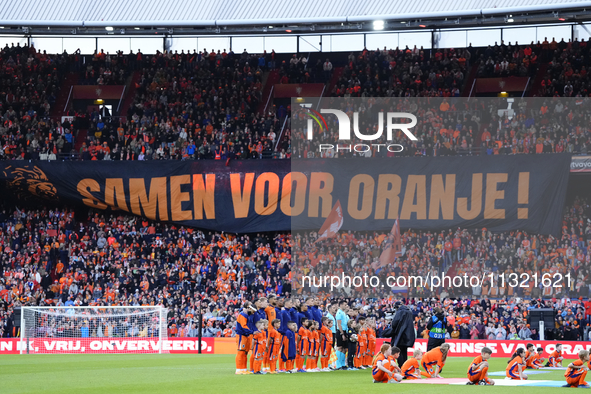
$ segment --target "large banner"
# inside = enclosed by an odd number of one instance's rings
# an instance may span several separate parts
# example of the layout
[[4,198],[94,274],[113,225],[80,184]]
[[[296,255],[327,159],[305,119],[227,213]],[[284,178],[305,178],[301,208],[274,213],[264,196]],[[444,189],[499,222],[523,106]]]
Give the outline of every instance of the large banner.
[[293,209],[292,229],[319,229],[338,200],[345,214],[341,230],[390,230],[396,218],[400,218],[400,227],[427,230],[458,227],[467,228],[486,228],[492,231],[505,231],[519,229],[538,234],[559,234],[562,222],[562,212],[566,194],[571,155],[554,154],[548,155],[482,156],[472,157],[431,157],[301,160],[292,160],[292,178],[300,181],[302,185],[294,186],[296,205]]
[[282,231],[308,229],[318,231],[338,200],[343,208],[343,230],[390,230],[396,218],[400,217],[400,227],[427,230],[456,227],[481,228],[497,231],[518,229],[541,234],[559,233],[570,165],[570,154],[460,157],[299,160],[263,160],[233,161],[227,166],[221,161],[35,162],[4,161],[0,163],[0,177],[23,198],[33,195],[50,199],[81,203],[93,208],[121,210],[153,219],[208,229],[236,232]]
[[202,161],[158,161],[42,162],[25,163],[13,162],[0,162],[0,176],[24,198],[32,194],[41,197],[79,203],[101,210],[110,209],[121,210],[152,219],[208,229],[231,232],[250,232],[290,230],[290,218],[278,208],[279,190],[290,169],[289,160],[268,160],[236,161],[225,167],[225,161],[206,160]]

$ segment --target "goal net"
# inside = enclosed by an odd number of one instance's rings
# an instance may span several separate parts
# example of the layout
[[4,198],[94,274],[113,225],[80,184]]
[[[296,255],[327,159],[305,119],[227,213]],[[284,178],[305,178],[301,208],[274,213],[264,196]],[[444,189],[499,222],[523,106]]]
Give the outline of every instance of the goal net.
[[164,353],[166,348],[163,343],[167,338],[167,309],[161,306],[124,307],[118,306],[107,306],[73,307],[22,307],[21,322],[21,353],[38,354],[56,354],[69,353],[73,354],[138,353]]

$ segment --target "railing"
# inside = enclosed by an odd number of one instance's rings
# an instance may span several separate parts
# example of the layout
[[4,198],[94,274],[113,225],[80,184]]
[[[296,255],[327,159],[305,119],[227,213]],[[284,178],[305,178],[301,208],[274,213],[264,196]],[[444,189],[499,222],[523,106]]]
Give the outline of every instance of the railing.
[[70,88],[69,94],[65,105],[63,111],[63,113],[66,113],[70,100],[72,94],[73,88],[73,84]]
[[267,113],[267,109],[271,98],[274,90],[274,86],[271,86],[271,90],[270,90],[266,104],[263,111],[265,115]]
[[289,118],[289,116],[286,116],[284,121],[282,127],[280,134],[277,139],[276,146],[275,144],[274,151],[278,150],[277,149],[277,147],[280,141],[282,136],[285,129],[286,124]]
[[[38,158],[29,159],[28,161],[36,160],[49,161],[82,161],[82,156],[73,150],[71,153],[60,153],[55,155],[55,159],[50,159],[51,155],[42,155]],[[462,149],[454,150],[453,156],[477,156],[482,154],[486,155],[486,149],[483,147],[475,147],[470,149]],[[279,159],[282,153],[278,152],[265,151],[261,154],[263,159]],[[413,156],[415,157],[431,157],[423,154],[419,148],[418,153]],[[589,153],[573,153],[573,157],[580,156],[585,156]],[[436,157],[452,156],[447,154],[442,154],[439,152]],[[213,159],[181,159],[184,160],[215,160]],[[364,157],[357,156],[350,159],[363,159]],[[399,156],[395,156],[394,159],[400,157],[409,157],[406,155],[401,155]],[[499,156],[508,156],[514,154],[503,154]],[[0,155],[0,160],[5,159]],[[522,155],[526,153],[517,153]],[[554,153],[545,153],[549,155]],[[150,159],[146,161],[152,161]],[[120,161],[126,161],[125,159]]]

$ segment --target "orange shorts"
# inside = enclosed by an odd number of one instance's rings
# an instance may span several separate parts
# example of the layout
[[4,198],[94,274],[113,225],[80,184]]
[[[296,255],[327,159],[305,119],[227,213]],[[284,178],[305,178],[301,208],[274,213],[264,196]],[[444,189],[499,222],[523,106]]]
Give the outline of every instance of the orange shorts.
[[251,348],[251,342],[252,338],[251,336],[247,336],[237,335],[236,338],[237,346],[237,350],[240,351],[244,351],[249,352]]

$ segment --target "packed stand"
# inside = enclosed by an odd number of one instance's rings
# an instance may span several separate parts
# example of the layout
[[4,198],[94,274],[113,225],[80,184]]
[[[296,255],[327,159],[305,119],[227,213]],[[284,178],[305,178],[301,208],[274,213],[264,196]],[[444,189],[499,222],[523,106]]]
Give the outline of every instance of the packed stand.
[[584,39],[565,42],[564,40],[558,42],[553,38],[549,43],[547,36],[541,45],[542,50],[547,53],[546,60],[546,72],[541,82],[540,90],[532,93],[537,95],[549,97],[588,97],[589,87],[589,78],[587,74],[587,70],[591,64],[588,59],[590,49],[588,45],[589,43]]
[[[78,218],[72,210],[32,209],[23,210],[5,206],[0,213],[0,244],[2,251],[0,266],[0,302],[5,336],[14,334],[9,318],[15,305],[162,305],[168,306],[170,335],[186,335],[195,322],[196,308],[201,304],[206,322],[205,336],[230,336],[236,314],[243,302],[267,294],[288,295],[315,292],[325,305],[335,297],[363,300],[364,306],[381,305],[393,299],[391,293],[384,293],[381,301],[375,301],[375,294],[364,288],[340,288],[328,297],[326,288],[300,289],[301,276],[346,273],[403,276],[445,272],[451,276],[493,274],[497,285],[454,289],[418,287],[409,288],[409,297],[426,300],[435,295],[449,303],[465,295],[472,299],[493,298],[589,298],[589,245],[591,238],[591,209],[586,201],[578,199],[566,210],[561,239],[524,233],[520,231],[492,234],[485,229],[432,232],[403,231],[402,240],[406,253],[377,272],[370,265],[379,258],[386,233],[341,233],[336,239],[313,246],[315,233],[292,236],[288,233],[237,235],[203,231],[154,222],[131,216],[89,212],[87,217]],[[499,274],[524,273],[571,274],[571,287],[536,287],[530,282],[527,287],[499,287]],[[575,320],[584,328],[591,313],[591,304],[581,314],[574,303],[570,308],[560,308],[558,325],[571,327]]]
[[75,53],[76,57],[76,69],[81,72],[81,78],[80,83],[86,85],[125,85],[133,69],[133,65],[142,59],[142,52],[125,54],[122,51],[112,54],[101,49],[93,54],[87,62],[82,63],[82,57]]
[[[459,97],[472,55],[468,49],[440,49],[429,51],[414,46],[414,48],[373,50],[364,49],[361,53],[351,53],[348,57],[348,62],[330,94],[333,97]],[[325,72],[328,78],[332,74],[332,63]],[[331,63],[328,58],[324,65]]]
[[[302,111],[294,115],[296,127],[292,131],[292,156],[302,158],[353,158],[424,156],[512,155],[519,154],[568,153],[579,155],[587,155],[591,141],[591,131],[588,124],[590,102],[586,99],[576,100],[555,99],[515,100],[512,116],[505,113],[507,102],[501,99],[476,99],[460,101],[449,99],[416,98],[399,103],[382,103],[378,109],[387,112],[410,112],[416,116],[417,124],[410,130],[418,141],[413,141],[400,130],[394,132],[391,140],[387,140],[387,133],[383,129],[381,138],[368,142],[373,144],[382,144],[381,148],[353,147],[357,144],[369,144],[365,141],[355,139],[343,142],[338,139],[338,124],[333,116],[325,116],[330,132],[324,132],[315,126],[313,140],[307,140],[306,113]],[[376,110],[372,108],[369,102],[359,105],[359,130],[365,134],[375,134],[377,130]],[[329,101],[326,106],[348,112],[353,104]],[[391,150],[388,145],[395,146]]]
[[[477,76],[482,78],[505,77],[517,76],[518,77],[534,77],[538,69],[540,60],[539,55],[543,58],[549,56],[547,42],[545,40],[543,44],[531,42],[529,45],[521,45],[517,42],[512,45],[510,42],[506,45],[503,40],[500,45],[496,41],[494,46],[489,45],[486,49],[479,51]],[[552,44],[557,44],[554,40]]]
[[55,130],[59,125],[49,118],[52,106],[55,102],[62,79],[70,61],[66,54],[52,55],[37,50],[33,47],[16,45],[7,46],[0,51],[0,62],[1,76],[0,85],[2,89],[0,96],[0,115],[2,119],[0,126],[0,143],[2,147],[0,157],[8,158],[24,157],[29,150],[56,149],[72,149],[67,144],[65,132],[61,132],[61,141]]
[[[315,287],[297,279],[305,275],[320,277],[327,275],[375,275],[381,278],[381,283],[387,283],[387,277],[440,275],[445,272],[448,276],[465,275],[485,278],[483,286],[454,286],[432,289],[428,286],[409,287],[410,296],[427,297],[435,291],[443,297],[456,296],[469,293],[474,296],[543,298],[568,296],[577,297],[590,297],[591,286],[588,282],[589,275],[591,231],[591,208],[587,200],[577,199],[567,209],[564,216],[561,237],[541,236],[519,231],[492,233],[486,229],[471,230],[461,229],[430,232],[407,230],[401,234],[401,243],[405,249],[405,254],[383,268],[377,268],[387,234],[376,232],[340,232],[334,240],[315,245],[316,233],[294,234],[294,283],[305,283],[309,287],[302,289],[306,292],[324,292],[327,287]],[[535,287],[534,273],[571,276],[570,286],[555,287],[542,285],[540,279]],[[527,286],[509,286],[507,280],[504,287],[500,286],[499,275],[504,274],[508,278],[511,273],[531,273]],[[343,296],[372,298],[378,289],[362,286],[339,289]],[[494,279],[491,284],[490,273]]]
[[[362,152],[327,150],[319,153],[318,144],[337,141],[334,133],[315,133],[319,137],[313,141],[304,141],[302,129],[292,130],[293,118],[283,130],[283,119],[287,112],[285,108],[272,109],[265,114],[258,114],[264,71],[278,69],[281,83],[304,82],[325,82],[331,84],[334,68],[329,58],[314,66],[307,63],[307,58],[295,55],[288,61],[279,61],[274,53],[254,54],[220,51],[166,52],[151,56],[138,52],[110,54],[100,51],[85,63],[79,53],[50,56],[37,52],[26,59],[20,52],[32,52],[33,48],[5,48],[3,58],[6,73],[10,73],[17,60],[23,65],[19,78],[6,78],[4,86],[23,85],[2,95],[5,121],[0,130],[3,159],[59,159],[72,152],[77,130],[89,128],[86,140],[73,156],[85,160],[220,159],[315,157],[424,156],[491,154],[518,154],[564,152],[586,155],[589,138],[586,115],[588,103],[583,97],[574,101],[519,104],[514,117],[500,116],[495,112],[501,106],[479,98],[463,104],[455,100],[469,67],[474,61],[486,68],[485,57],[508,57],[522,63],[540,53],[541,60],[553,55],[548,68],[555,82],[574,77],[573,87],[585,86],[583,59],[587,50],[587,43],[577,41],[566,43],[545,42],[534,45],[498,45],[488,48],[445,49],[432,52],[418,49],[364,51],[350,54],[342,74],[335,85],[330,97],[408,97],[418,101],[418,109],[407,103],[399,104],[411,111],[418,111],[420,122],[413,130],[419,141],[411,141],[399,132],[391,142],[404,146],[403,152],[375,151]],[[81,70],[83,80],[90,83],[118,84],[127,81],[128,73],[134,70],[142,74],[135,89],[135,100],[125,118],[103,118],[98,113],[74,113],[77,119],[71,124],[45,119],[62,76],[62,65]],[[52,87],[44,79],[36,84],[32,81],[41,71],[52,75]],[[16,97],[27,91],[24,104]],[[292,147],[292,134],[300,143]],[[43,97],[33,94],[35,90],[45,92]],[[438,98],[434,102],[422,96]],[[386,143],[383,137],[375,143]]]

